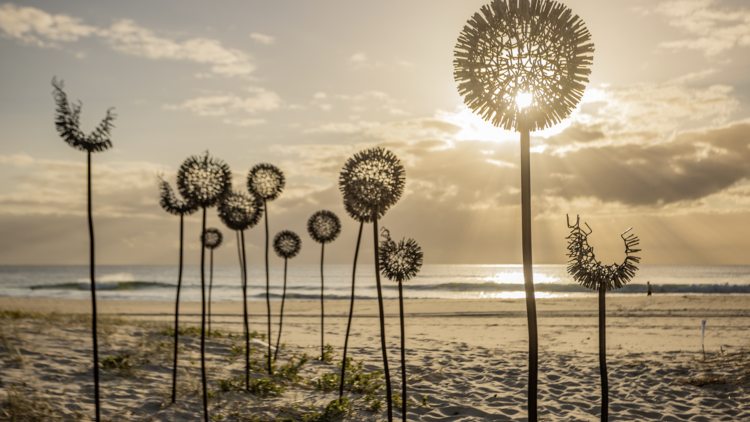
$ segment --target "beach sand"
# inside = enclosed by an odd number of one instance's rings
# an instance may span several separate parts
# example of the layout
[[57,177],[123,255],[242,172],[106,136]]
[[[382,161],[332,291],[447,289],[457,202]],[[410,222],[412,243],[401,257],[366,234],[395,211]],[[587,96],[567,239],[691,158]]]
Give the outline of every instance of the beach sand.
[[[626,296],[611,295],[607,300],[607,357],[610,389],[610,421],[750,421],[750,295]],[[409,421],[526,421],[526,406],[528,337],[524,299],[495,300],[409,300],[405,302],[408,396],[414,401],[409,408]],[[8,314],[0,320],[0,382],[1,420],[14,409],[51,415],[34,420],[86,420],[93,415],[93,377],[91,367],[90,301],[0,297],[0,310],[21,310],[27,317],[15,318]],[[170,405],[172,338],[161,333],[173,324],[174,302],[98,301],[101,324],[99,332],[100,359],[126,355],[132,367],[103,370],[101,389],[104,420],[185,421],[202,420],[198,336],[181,335],[178,404]],[[241,334],[241,302],[213,303],[213,329],[224,333],[223,337],[207,339],[207,358],[211,414],[227,420],[274,420],[285,416],[298,420],[317,411],[320,415],[338,392],[316,390],[316,383],[325,388],[331,374],[338,374],[349,301],[326,301],[325,339],[337,354],[332,363],[312,360],[300,367],[299,380],[275,379],[287,389],[277,396],[261,396],[233,390],[222,392],[217,381],[244,377],[244,357],[234,357],[244,341],[226,333]],[[540,353],[538,413],[542,421],[598,421],[601,403],[598,351],[598,305],[596,297],[537,299]],[[279,365],[296,355],[320,356],[320,301],[286,301]],[[348,356],[363,363],[363,374],[382,369],[376,300],[357,301]],[[388,354],[394,394],[401,392],[400,344],[397,300],[385,301]],[[355,407],[345,420],[382,420],[386,413],[368,410],[377,399],[347,392]],[[265,302],[249,302],[251,331],[266,332]],[[200,303],[181,303],[182,327],[200,325]],[[260,360],[251,378],[262,379],[263,346],[255,342],[253,358]],[[278,302],[272,302],[274,343],[278,327]],[[701,344],[701,319],[707,319],[704,360]],[[400,409],[394,409],[394,419],[401,419]]]

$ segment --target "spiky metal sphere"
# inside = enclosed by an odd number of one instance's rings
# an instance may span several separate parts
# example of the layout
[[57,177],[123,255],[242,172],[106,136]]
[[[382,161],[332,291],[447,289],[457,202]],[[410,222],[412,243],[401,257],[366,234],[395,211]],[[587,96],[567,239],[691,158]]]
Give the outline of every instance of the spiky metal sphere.
[[207,228],[204,235],[202,240],[204,245],[208,249],[215,249],[219,247],[222,243],[223,237],[221,233],[218,229],[214,228]]
[[269,164],[263,163],[254,166],[249,172],[247,183],[248,189],[258,195],[262,199],[269,201],[278,198],[282,192],[285,186],[285,178],[282,172],[276,166]]
[[630,256],[642,250],[633,248],[639,244],[639,238],[633,234],[625,235],[633,228],[630,228],[621,234],[625,247],[626,257],[622,264],[602,265],[595,257],[593,247],[589,246],[587,237],[594,231],[585,223],[590,231],[586,232],[579,226],[579,217],[574,225],[567,224],[571,231],[567,238],[568,242],[568,273],[572,275],[575,281],[592,290],[598,290],[603,286],[606,291],[620,288],[632,279],[638,269],[635,264],[640,263],[640,257]]
[[287,259],[295,257],[299,252],[301,248],[301,238],[295,233],[288,230],[284,230],[275,235],[273,243],[273,248],[278,256]]
[[54,88],[53,95],[57,106],[55,120],[56,129],[65,142],[76,149],[81,151],[92,152],[102,152],[112,147],[110,136],[111,129],[114,127],[113,122],[116,117],[111,108],[107,110],[105,118],[100,123],[89,135],[85,135],[80,129],[80,116],[82,104],[80,101],[71,105],[68,100],[66,94],[63,90],[64,84],[63,80],[58,81],[53,77],[52,84]]
[[[454,78],[459,84],[458,89],[468,107],[496,126],[507,130],[518,129],[520,115],[525,114],[530,131],[544,129],[566,118],[580,101],[591,71],[593,47],[591,36],[584,23],[563,4],[549,0],[493,0],[472,17],[459,35],[454,54]],[[531,95],[531,103],[523,109],[515,102],[521,94]]]
[[346,162],[339,176],[339,187],[344,197],[346,202],[350,202],[350,207],[355,211],[378,207],[378,218],[399,200],[404,190],[405,184],[405,170],[399,159],[391,152],[381,147],[377,147],[358,152]]
[[407,281],[416,276],[420,269],[423,263],[423,253],[421,249],[414,239],[402,240],[396,242],[391,239],[389,231],[382,227],[381,234],[384,239],[380,245],[379,263],[381,274],[390,280],[400,282]]
[[228,194],[218,205],[218,215],[221,221],[231,230],[243,230],[254,227],[260,220],[264,211],[263,207],[263,203],[260,197],[252,192],[244,193],[235,191]]
[[336,239],[341,231],[341,224],[340,220],[333,212],[326,210],[316,211],[309,219],[307,226],[309,234],[313,240],[319,243],[329,243]]
[[[373,218],[372,207],[364,207],[360,202],[350,199],[345,196],[344,199],[344,204],[345,210],[350,217],[359,222],[368,223],[373,223]],[[378,208],[378,219],[381,220],[387,210],[386,208]]]
[[222,201],[231,191],[231,184],[232,176],[228,165],[222,160],[210,157],[207,151],[203,156],[191,156],[180,167],[177,177],[177,186],[180,193],[186,200],[202,207],[211,207]]
[[177,198],[173,190],[167,181],[165,181],[162,175],[159,175],[160,185],[160,205],[164,210],[173,215],[189,215],[194,213],[198,209],[197,205],[181,199]]

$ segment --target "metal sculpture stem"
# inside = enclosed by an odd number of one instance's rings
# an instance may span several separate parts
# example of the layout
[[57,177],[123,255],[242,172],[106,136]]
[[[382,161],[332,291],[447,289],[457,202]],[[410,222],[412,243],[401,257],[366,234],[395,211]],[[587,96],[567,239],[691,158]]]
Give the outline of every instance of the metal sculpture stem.
[[91,152],[87,152],[87,206],[88,222],[90,241],[90,277],[92,305],[93,366],[95,390],[95,400],[96,422],[101,421],[100,410],[100,397],[98,359],[97,319],[97,309],[95,285],[95,257],[94,232],[92,214],[92,199],[91,176]]
[[531,215],[530,170],[530,135],[526,117],[524,116],[519,123],[519,127],[521,135],[521,181],[522,211],[522,243],[524,279],[529,336],[529,371],[528,398],[528,422],[537,422],[538,349],[537,320],[533,279],[532,256]]
[[204,421],[209,422],[208,405],[208,400],[207,383],[205,365],[205,339],[206,317],[206,304],[205,273],[205,235],[204,237],[206,226],[206,208],[202,206],[203,212],[202,220],[201,243],[201,266],[200,270],[201,274],[201,295],[202,303],[201,326],[201,371],[204,413]]
[[278,336],[277,335],[276,349],[274,352],[274,360],[277,360],[283,323],[283,316],[285,299],[287,280],[287,263],[288,259],[285,257],[284,266],[284,277],[282,299],[280,311],[280,320]]
[[321,282],[321,296],[320,294],[321,302],[321,360],[324,360],[325,353],[324,340],[324,274],[323,270],[324,266],[324,249],[325,243],[321,243],[321,262],[320,266]]
[[373,216],[374,250],[376,282],[378,297],[379,314],[380,318],[381,348],[382,352],[386,386],[386,395],[388,422],[392,422],[393,418],[392,413],[392,405],[390,373],[388,363],[385,335],[384,312],[382,292],[380,280],[379,255],[378,230],[377,218],[378,214],[378,206],[373,206]]
[[343,393],[345,381],[346,357],[347,353],[348,341],[352,320],[355,297],[355,285],[357,261],[360,244],[364,222],[361,222],[358,235],[355,251],[352,278],[352,289],[350,303],[350,310],[343,352],[342,367],[340,387],[340,400],[343,396]]
[[269,267],[269,238],[268,215],[267,202],[264,198],[265,222],[265,258],[266,280],[266,291],[267,313],[267,326],[268,334],[267,338],[268,346],[268,374],[272,376],[272,366],[271,341],[271,317],[270,294]]
[[602,397],[601,406],[601,421],[606,422],[608,419],[608,382],[606,360],[606,308],[605,295],[606,291],[603,283],[599,290],[599,356],[600,364],[601,386]]
[[399,296],[400,319],[401,339],[401,356],[402,378],[402,418],[403,422],[407,422],[407,378],[405,360],[405,331],[404,316],[403,295],[402,282],[398,282]]
[[183,249],[184,227],[184,214],[180,214],[180,248],[179,257],[178,280],[175,309],[174,345],[173,383],[172,384],[172,404],[176,404],[176,382],[178,362],[179,327],[179,307],[182,276],[183,264]]
[[242,284],[243,292],[243,302],[244,320],[245,336],[246,348],[245,346],[246,367],[245,371],[246,379],[245,385],[248,392],[249,392],[249,380],[250,364],[249,355],[250,351],[249,340],[250,335],[249,330],[247,299],[247,278],[246,255],[244,232],[240,230],[242,250],[241,262],[242,266],[242,274],[243,280]]
[[210,276],[209,280],[208,301],[208,332],[210,338],[211,332],[211,316],[212,292],[213,270],[213,249],[211,249],[210,256]]

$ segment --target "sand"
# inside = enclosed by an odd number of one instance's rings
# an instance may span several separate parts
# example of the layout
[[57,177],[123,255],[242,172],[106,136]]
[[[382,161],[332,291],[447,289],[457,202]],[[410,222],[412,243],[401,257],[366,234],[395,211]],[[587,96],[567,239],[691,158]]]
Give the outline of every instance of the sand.
[[[610,385],[610,421],[750,421],[750,295],[628,296],[613,295],[607,299],[608,372]],[[526,421],[526,405],[528,336],[524,300],[407,300],[406,305],[407,378],[410,398],[409,421]],[[30,420],[86,420],[93,415],[93,379],[91,367],[90,302],[73,300],[0,298],[0,310],[20,310],[35,317],[0,318],[0,381],[1,421],[14,407],[29,413],[52,415]],[[202,421],[198,336],[181,336],[178,404],[170,404],[171,370],[171,338],[161,333],[173,323],[174,303],[100,300],[100,358],[127,356],[133,367],[104,369],[101,389],[105,420]],[[278,395],[258,395],[232,390],[222,393],[217,381],[244,377],[244,358],[234,356],[244,340],[226,336],[241,333],[241,303],[214,303],[213,327],[225,335],[207,340],[209,389],[216,394],[210,401],[211,415],[224,420],[275,420],[281,416],[300,420],[316,411],[321,414],[338,392],[316,389],[316,383],[326,384],[329,374],[337,374],[349,301],[326,301],[325,341],[339,354],[332,363],[311,360],[301,367],[298,380],[275,379],[286,390]],[[538,415],[546,421],[598,421],[601,403],[598,352],[598,306],[596,298],[537,299],[540,352]],[[280,366],[296,355],[320,356],[319,301],[287,301],[285,311]],[[382,369],[376,300],[357,301],[349,355],[363,364],[363,374]],[[398,301],[386,301],[388,351],[394,393],[401,392]],[[347,392],[355,405],[345,420],[382,420],[386,413],[368,410],[377,398]],[[265,302],[250,302],[251,330],[266,331]],[[200,303],[182,303],[181,320],[183,327],[200,325]],[[253,358],[261,361],[251,377],[262,379],[263,346],[256,342]],[[273,340],[277,330],[279,302],[273,302]],[[704,357],[701,345],[701,319],[707,319]],[[394,410],[394,419],[401,419],[400,411]]]

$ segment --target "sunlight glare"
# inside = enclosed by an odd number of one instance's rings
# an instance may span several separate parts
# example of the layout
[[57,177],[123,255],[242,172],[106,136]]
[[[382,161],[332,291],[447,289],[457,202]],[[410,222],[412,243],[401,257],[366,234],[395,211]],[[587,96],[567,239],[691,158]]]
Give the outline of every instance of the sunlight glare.
[[516,99],[516,104],[517,104],[519,108],[523,109],[531,105],[531,104],[533,100],[533,94],[524,92],[521,92],[517,94]]

